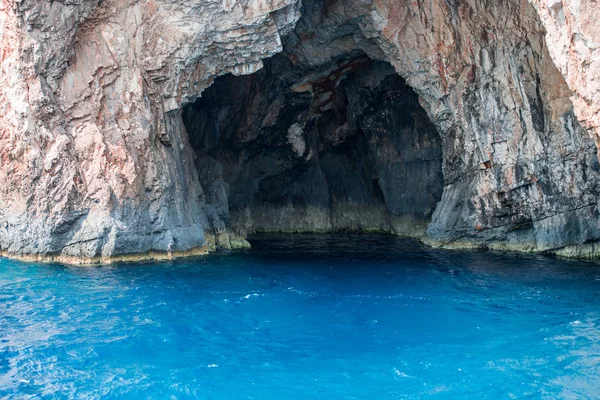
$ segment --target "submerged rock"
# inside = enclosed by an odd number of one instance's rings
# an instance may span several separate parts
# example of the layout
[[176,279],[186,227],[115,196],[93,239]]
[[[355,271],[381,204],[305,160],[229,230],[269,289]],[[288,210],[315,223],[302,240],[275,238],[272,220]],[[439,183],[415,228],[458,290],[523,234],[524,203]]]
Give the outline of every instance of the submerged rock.
[[[0,2],[0,250],[2,254],[69,260],[109,260],[119,255],[201,252],[214,247],[244,247],[244,233],[263,230],[292,231],[376,230],[426,236],[429,243],[448,246],[471,246],[595,256],[600,233],[597,202],[600,180],[597,152],[600,100],[597,21],[600,9],[593,1],[466,0],[461,2],[324,0],[193,0],[76,0],[72,1],[6,0]],[[217,103],[198,107],[211,98]]]

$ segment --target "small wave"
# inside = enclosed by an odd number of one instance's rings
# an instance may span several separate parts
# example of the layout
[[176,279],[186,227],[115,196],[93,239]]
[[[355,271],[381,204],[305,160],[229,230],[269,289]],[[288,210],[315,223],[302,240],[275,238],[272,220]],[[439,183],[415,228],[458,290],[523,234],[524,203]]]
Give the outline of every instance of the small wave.
[[394,372],[396,376],[404,378],[410,378],[412,377],[408,375],[399,370],[400,369],[394,368]]

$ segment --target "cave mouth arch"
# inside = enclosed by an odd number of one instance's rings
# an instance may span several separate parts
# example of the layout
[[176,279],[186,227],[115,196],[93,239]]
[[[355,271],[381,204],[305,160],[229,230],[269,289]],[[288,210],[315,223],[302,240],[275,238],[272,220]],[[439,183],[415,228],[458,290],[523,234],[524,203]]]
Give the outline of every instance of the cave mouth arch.
[[279,54],[265,61],[264,68],[250,75],[241,76],[225,75],[216,79],[197,101],[184,107],[182,117],[195,155],[199,180],[204,192],[202,200],[210,228],[216,233],[227,231],[241,235],[262,232],[377,232],[413,236],[423,236],[443,190],[441,138],[418,101],[418,97],[389,63],[373,60],[360,52],[331,61],[329,65],[309,69],[297,66],[286,54]]

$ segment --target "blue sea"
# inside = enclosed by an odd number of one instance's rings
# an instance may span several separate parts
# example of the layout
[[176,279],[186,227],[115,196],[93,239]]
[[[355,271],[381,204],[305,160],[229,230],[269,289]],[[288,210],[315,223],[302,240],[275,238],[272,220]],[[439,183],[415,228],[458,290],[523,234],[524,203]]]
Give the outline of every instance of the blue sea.
[[0,399],[99,399],[468,399],[554,398],[577,399],[600,398],[600,263],[575,261],[546,256],[503,253],[432,250],[413,240],[377,235],[265,235],[252,238],[253,249],[163,263],[144,263],[89,267],[26,263],[0,260]]

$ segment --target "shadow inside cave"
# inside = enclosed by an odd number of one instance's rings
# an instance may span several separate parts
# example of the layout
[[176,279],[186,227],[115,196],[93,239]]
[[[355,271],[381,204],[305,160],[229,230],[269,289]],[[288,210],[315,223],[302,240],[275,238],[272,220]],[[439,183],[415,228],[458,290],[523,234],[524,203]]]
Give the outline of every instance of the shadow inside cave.
[[279,54],[266,61],[264,68],[251,75],[241,76],[226,75],[218,78],[197,101],[183,109],[183,120],[195,153],[199,179],[204,191],[207,218],[216,231],[228,229],[244,234],[256,232],[385,232],[413,236],[423,235],[443,189],[441,138],[418,101],[418,97],[388,63],[373,60],[359,52],[316,68],[305,68],[294,64],[287,54]]

